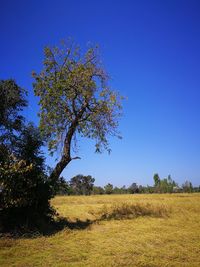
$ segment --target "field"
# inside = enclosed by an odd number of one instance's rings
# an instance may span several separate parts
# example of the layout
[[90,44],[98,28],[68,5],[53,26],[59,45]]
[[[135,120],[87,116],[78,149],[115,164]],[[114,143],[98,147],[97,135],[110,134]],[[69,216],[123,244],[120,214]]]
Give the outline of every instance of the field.
[[[190,266],[200,266],[200,194],[173,194],[169,195],[165,194],[154,194],[152,195],[120,195],[86,196],[75,196],[57,197],[52,200],[52,204],[54,205],[61,216],[65,217],[70,221],[69,226],[51,235],[45,236],[37,236],[33,238],[24,237],[16,239],[8,238],[0,238],[0,267],[18,266],[22,267],[41,266],[74,266],[81,267],[89,266],[93,267],[98,266],[163,266],[179,266],[183,267]],[[165,216],[149,216],[142,214],[130,219],[122,219],[96,220],[98,211],[114,205],[118,205],[121,203],[144,205],[148,203],[156,208],[163,205],[167,212]]]

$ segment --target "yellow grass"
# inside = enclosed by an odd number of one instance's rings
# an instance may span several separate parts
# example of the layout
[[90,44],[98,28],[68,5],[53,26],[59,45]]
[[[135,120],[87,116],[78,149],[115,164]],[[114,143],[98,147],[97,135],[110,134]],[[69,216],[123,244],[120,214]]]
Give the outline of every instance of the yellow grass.
[[163,205],[168,213],[168,216],[141,216],[137,214],[135,218],[119,220],[102,220],[94,222],[91,224],[83,224],[82,229],[71,229],[67,228],[50,236],[32,238],[6,239],[4,238],[0,239],[0,267],[18,266],[22,267],[39,266],[74,266],[81,267],[89,266],[93,267],[98,266],[150,266],[176,266],[185,267],[200,266],[200,194],[176,194],[164,195],[122,195],[100,196],[81,196],[57,197],[51,201],[60,214],[73,222],[77,220],[85,221],[87,220],[96,221],[96,215],[103,209],[108,209],[114,207],[120,207],[126,203],[127,207],[145,207],[149,205],[155,209],[159,209]]

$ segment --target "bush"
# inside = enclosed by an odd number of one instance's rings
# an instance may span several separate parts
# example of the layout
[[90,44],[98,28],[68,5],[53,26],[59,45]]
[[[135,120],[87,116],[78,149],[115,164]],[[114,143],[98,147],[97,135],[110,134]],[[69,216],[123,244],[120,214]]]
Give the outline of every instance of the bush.
[[1,192],[0,197],[0,212],[1,220],[0,231],[7,231],[25,228],[30,229],[41,228],[42,225],[51,220],[55,212],[50,206],[49,200],[53,197],[53,185],[49,179],[45,172],[44,158],[43,158],[40,150],[43,143],[38,133],[38,129],[31,124],[29,124],[22,132],[15,147],[13,149],[13,153],[8,156],[6,160],[0,162],[0,188]]
[[161,205],[154,205],[147,203],[122,203],[120,204],[115,204],[111,206],[103,206],[103,208],[97,212],[95,212],[91,211],[90,213],[95,216],[98,220],[106,220],[115,219],[119,220],[120,219],[130,219],[142,216],[160,217],[164,217],[168,215],[169,211],[165,206]]

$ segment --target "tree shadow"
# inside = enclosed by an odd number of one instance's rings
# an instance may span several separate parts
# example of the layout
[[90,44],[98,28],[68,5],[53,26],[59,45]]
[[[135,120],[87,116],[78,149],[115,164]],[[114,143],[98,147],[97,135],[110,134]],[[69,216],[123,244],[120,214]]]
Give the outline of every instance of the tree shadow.
[[16,239],[21,238],[36,238],[42,236],[51,236],[65,229],[68,230],[83,230],[89,228],[95,221],[90,220],[88,219],[84,221],[77,218],[75,221],[72,221],[67,218],[63,217],[59,217],[57,216],[53,221],[53,219],[49,221],[42,221],[41,219],[40,223],[33,227],[27,226],[17,227],[13,229],[12,228],[8,229],[3,230],[5,231],[0,231],[0,238],[12,238]]
[[77,230],[83,230],[89,228],[95,221],[90,220],[88,219],[84,221],[81,220],[77,218],[75,221],[71,221],[64,217],[60,217],[56,220],[54,221],[50,224],[48,229],[42,233],[43,235],[48,236],[52,235],[58,232],[64,230],[62,229]]

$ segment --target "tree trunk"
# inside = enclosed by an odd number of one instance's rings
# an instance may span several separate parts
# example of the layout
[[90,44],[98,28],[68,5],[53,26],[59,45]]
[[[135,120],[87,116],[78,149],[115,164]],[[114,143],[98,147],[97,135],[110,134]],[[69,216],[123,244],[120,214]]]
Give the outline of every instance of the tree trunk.
[[64,169],[70,162],[72,160],[70,156],[63,155],[61,159],[56,165],[51,174],[49,178],[51,178],[49,179],[53,182],[57,181],[60,175]]
[[74,120],[71,124],[65,138],[63,150],[63,154],[60,161],[56,164],[56,166],[49,177],[52,182],[54,182],[58,180],[60,175],[64,169],[70,162],[73,159],[77,159],[80,157],[71,158],[71,154],[70,152],[71,148],[71,144],[72,138],[76,130],[79,120],[82,116],[84,112],[86,109],[86,103],[81,109]]

